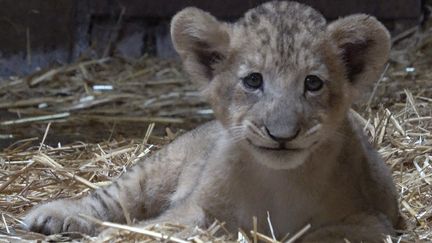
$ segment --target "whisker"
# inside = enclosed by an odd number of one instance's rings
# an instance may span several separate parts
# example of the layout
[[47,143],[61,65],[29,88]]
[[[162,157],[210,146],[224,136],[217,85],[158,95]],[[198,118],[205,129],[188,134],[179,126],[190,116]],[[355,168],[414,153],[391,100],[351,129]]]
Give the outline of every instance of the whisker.
[[234,143],[242,140],[246,138],[245,127],[246,126],[231,126],[233,127],[229,127],[227,133],[228,131],[228,134],[227,139],[232,142],[234,142]]
[[226,131],[234,133],[237,132],[241,132],[245,131],[245,128],[239,129],[241,128],[238,128],[234,129],[230,129]]
[[232,129],[228,130],[229,135],[230,134],[234,134],[245,133],[245,129],[243,128],[241,129]]
[[228,130],[232,130],[239,129],[243,129],[247,126],[243,125],[233,125],[235,126],[230,126],[225,129]]
[[318,124],[314,126],[313,127],[306,131],[305,136],[309,136],[313,134],[322,128],[322,125],[320,124]]
[[231,127],[227,129],[227,131],[231,131],[242,130],[246,129],[246,126],[243,126],[239,127]]
[[238,142],[243,140],[246,138],[243,136],[237,136],[233,137],[229,137],[228,140],[232,142]]
[[245,138],[246,136],[246,134],[242,132],[241,133],[239,132],[240,133],[235,133],[229,134],[231,135],[227,137],[230,138],[234,138],[241,137]]
[[245,122],[248,129],[249,128],[250,128],[252,132],[253,132],[262,137],[266,137],[262,130],[257,127],[251,122],[246,120]]
[[218,135],[223,135],[227,133],[229,134],[237,132],[240,132],[244,130],[245,128],[246,127],[242,125],[240,126],[232,126],[225,129],[215,129],[215,131],[213,131],[213,134]]
[[230,146],[239,142],[245,139],[245,136],[231,136],[229,137],[228,137],[226,141],[229,143],[229,147]]

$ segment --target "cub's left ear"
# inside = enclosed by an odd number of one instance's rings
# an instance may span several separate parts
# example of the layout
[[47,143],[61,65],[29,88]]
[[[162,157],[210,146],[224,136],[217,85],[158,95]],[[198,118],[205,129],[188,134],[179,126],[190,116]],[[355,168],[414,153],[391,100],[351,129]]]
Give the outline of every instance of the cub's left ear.
[[335,43],[339,50],[339,54],[344,63],[346,76],[352,85],[357,86],[361,86],[366,85],[377,80],[382,72],[384,65],[388,59],[391,46],[390,39],[390,35],[386,28],[375,18],[371,16],[362,14],[353,15],[334,21],[327,26],[329,41]]

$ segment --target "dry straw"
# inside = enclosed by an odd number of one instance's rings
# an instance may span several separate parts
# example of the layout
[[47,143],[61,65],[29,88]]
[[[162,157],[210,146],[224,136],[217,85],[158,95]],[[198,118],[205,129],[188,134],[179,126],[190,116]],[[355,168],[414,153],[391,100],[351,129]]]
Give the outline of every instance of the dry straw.
[[[182,73],[178,63],[144,57],[139,60],[127,60],[119,58],[108,58],[78,62],[74,64],[38,72],[27,77],[7,79],[0,82],[0,142],[4,147],[0,152],[0,241],[55,240],[109,241],[114,242],[137,241],[149,242],[157,240],[180,242],[236,241],[249,242],[293,242],[309,229],[310,225],[279,240],[256,231],[257,220],[267,220],[270,228],[277,227],[271,223],[271,215],[266,219],[251,218],[252,232],[248,233],[242,229],[237,232],[226,232],[223,223],[216,222],[207,229],[170,224],[154,225],[144,229],[128,225],[120,225],[89,218],[104,227],[113,228],[112,234],[97,238],[76,233],[48,236],[22,231],[19,226],[22,215],[34,205],[59,198],[74,198],[83,196],[95,188],[109,184],[139,160],[145,158],[178,135],[178,128],[188,129],[211,118],[211,113],[199,97],[197,89]],[[397,37],[388,68],[369,96],[365,97],[367,105],[356,105],[352,113],[364,127],[365,132],[392,170],[400,197],[399,201],[402,215],[406,222],[398,237],[387,237],[386,242],[397,242],[432,241],[432,72],[430,68],[432,61],[432,35],[427,32],[412,31],[401,38]]]

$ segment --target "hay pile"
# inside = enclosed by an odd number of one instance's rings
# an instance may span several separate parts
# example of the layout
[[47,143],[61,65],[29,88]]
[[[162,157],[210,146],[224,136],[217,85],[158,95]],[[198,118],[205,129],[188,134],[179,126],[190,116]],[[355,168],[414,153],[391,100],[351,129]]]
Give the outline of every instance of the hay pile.
[[[0,241],[21,240],[65,240],[78,239],[92,242],[95,238],[78,234],[68,234],[48,236],[21,231],[19,227],[20,218],[27,210],[38,203],[60,198],[80,197],[95,188],[108,184],[139,160],[148,156],[182,132],[211,118],[212,113],[199,97],[195,86],[187,80],[177,62],[165,61],[144,57],[139,60],[127,60],[119,58],[108,58],[97,60],[84,60],[71,65],[41,71],[27,77],[0,81],[0,145],[4,147],[0,151]],[[385,74],[362,105],[357,105],[354,113],[363,124],[366,132],[392,170],[400,197],[401,211],[407,225],[398,238],[389,238],[388,242],[432,241],[432,71],[429,67],[432,63],[432,35],[426,32],[410,32],[408,39],[399,40],[392,54],[392,60]],[[258,239],[271,243],[271,238],[257,233],[225,232],[223,224],[216,222],[208,229],[191,228],[180,225],[157,225],[146,230],[100,222],[108,227],[123,227],[122,235],[115,240],[107,238],[98,240],[122,242],[127,241],[150,241],[175,236],[169,240],[180,242],[191,240],[195,242],[236,240],[238,236],[247,242]]]

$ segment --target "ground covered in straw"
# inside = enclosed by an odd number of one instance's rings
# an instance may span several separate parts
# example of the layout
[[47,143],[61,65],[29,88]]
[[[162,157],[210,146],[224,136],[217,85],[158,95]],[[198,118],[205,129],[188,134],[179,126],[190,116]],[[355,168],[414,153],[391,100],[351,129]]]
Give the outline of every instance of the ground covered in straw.
[[[21,217],[34,205],[54,199],[79,197],[100,186],[107,185],[139,160],[148,156],[181,133],[211,118],[212,112],[199,97],[195,87],[182,72],[179,63],[144,57],[139,60],[128,60],[120,58],[107,58],[96,60],[83,60],[74,64],[37,72],[27,77],[15,77],[0,81],[0,241],[23,240],[66,240],[77,239],[91,242],[94,238],[76,233],[48,236],[22,231],[19,226]],[[390,63],[381,79],[365,97],[364,102],[355,106],[353,113],[363,125],[372,142],[392,169],[395,183],[400,194],[400,206],[406,225],[397,238],[389,238],[388,242],[432,241],[432,68],[432,36],[426,31],[411,30],[404,35],[396,37]],[[126,240],[151,241],[169,236],[178,243],[187,240],[198,242],[213,240],[225,241],[236,240],[240,234],[245,241],[264,240],[273,240],[258,233],[225,232],[222,224],[216,222],[208,229],[189,228],[181,225],[159,225],[143,230],[100,222],[107,227],[124,227],[122,235],[116,239],[105,238],[101,240],[121,242]]]

